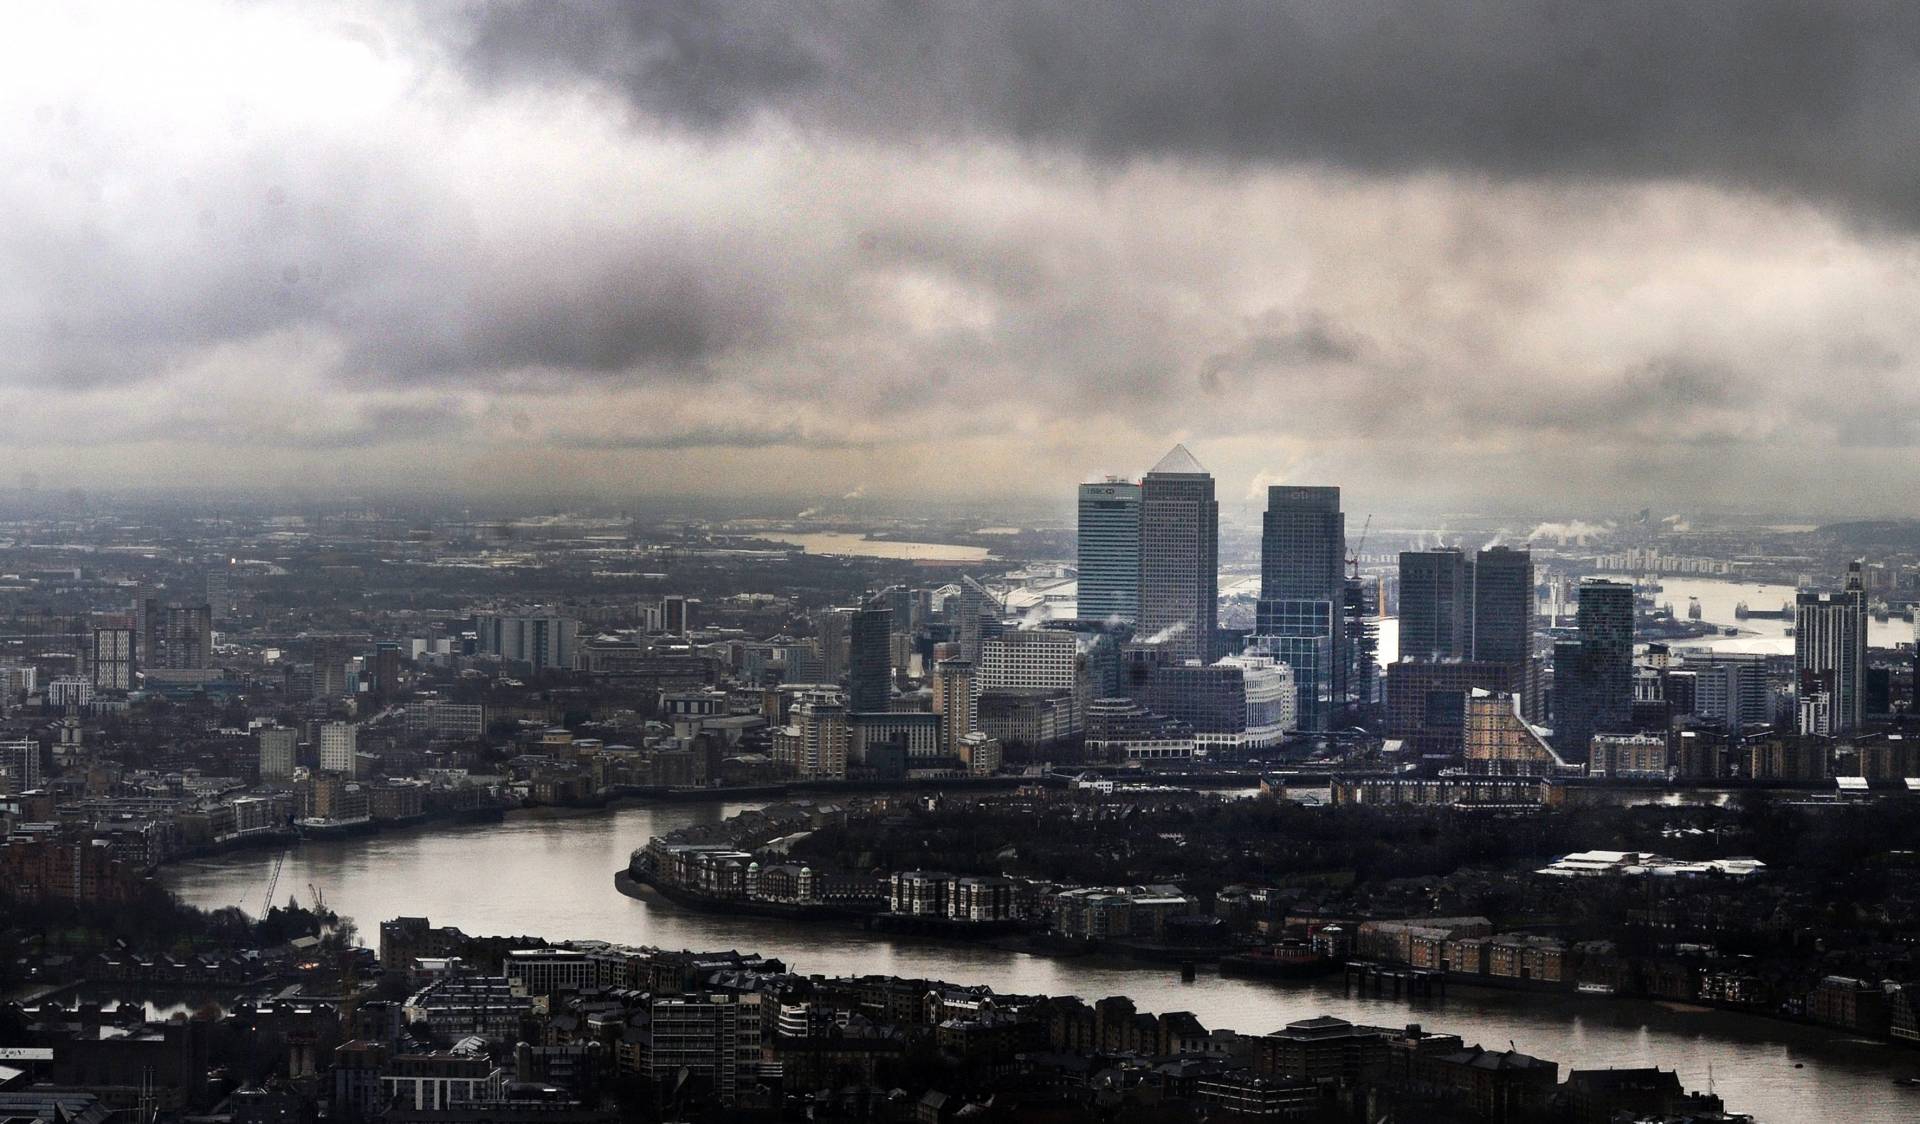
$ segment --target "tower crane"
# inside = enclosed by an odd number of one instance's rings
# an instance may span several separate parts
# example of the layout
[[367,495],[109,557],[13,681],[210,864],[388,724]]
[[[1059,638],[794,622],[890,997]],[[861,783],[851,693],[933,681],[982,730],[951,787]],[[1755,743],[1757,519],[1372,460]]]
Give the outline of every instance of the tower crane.
[[1360,556],[1364,551],[1364,545],[1370,530],[1372,516],[1370,512],[1365,519],[1362,532],[1354,548],[1346,560],[1349,570],[1349,577],[1357,578],[1360,561]]
[[259,917],[265,918],[272,905],[276,888],[289,852],[283,849],[277,857],[272,868],[263,897]]

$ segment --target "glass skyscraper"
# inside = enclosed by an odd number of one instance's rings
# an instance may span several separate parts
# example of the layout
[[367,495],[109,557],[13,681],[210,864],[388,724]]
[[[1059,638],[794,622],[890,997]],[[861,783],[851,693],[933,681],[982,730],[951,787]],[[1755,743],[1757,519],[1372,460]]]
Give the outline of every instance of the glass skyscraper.
[[1268,505],[1263,519],[1261,599],[1299,599],[1341,602],[1345,564],[1344,516],[1340,508],[1339,487],[1272,486],[1268,490]]
[[1341,615],[1334,601],[1275,597],[1258,601],[1256,608],[1256,626],[1247,648],[1251,652],[1272,657],[1290,667],[1296,692],[1295,719],[1299,731],[1324,730],[1331,714],[1336,631]]
[[1400,596],[1399,659],[1433,660],[1466,658],[1472,655],[1474,611],[1474,565],[1457,549],[1402,552],[1399,557]]
[[[1300,729],[1323,729],[1330,710],[1344,702],[1347,694],[1347,646],[1344,633],[1345,577],[1344,519],[1338,487],[1273,486],[1268,489],[1268,504],[1263,520],[1261,551],[1261,599],[1256,609],[1256,636],[1275,636],[1262,621],[1320,619],[1320,609],[1303,607],[1326,605],[1326,653],[1309,675],[1294,666],[1303,704],[1299,714]],[[1313,638],[1293,630],[1288,639],[1297,640]],[[1307,706],[1310,680],[1313,705]],[[1296,654],[1303,659],[1310,654],[1304,650]],[[1278,602],[1295,603],[1283,608]]]
[[1533,568],[1530,551],[1496,546],[1478,552],[1473,564],[1472,655],[1477,660],[1517,663],[1531,658],[1535,597]]
[[1635,610],[1633,586],[1608,580],[1587,580],[1579,586],[1577,615],[1578,641],[1555,644],[1553,742],[1564,758],[1578,763],[1587,760],[1592,734],[1627,732],[1631,727],[1633,687],[1632,657]]
[[1212,658],[1218,607],[1218,509],[1213,479],[1183,445],[1178,445],[1148,472],[1141,485],[1140,522],[1141,526],[1138,637],[1166,645],[1176,660]]
[[1081,484],[1078,497],[1078,617],[1100,623],[1115,617],[1130,624],[1139,618],[1141,555],[1141,484],[1110,477],[1105,482]]
[[883,712],[889,710],[892,691],[891,638],[893,615],[888,608],[864,607],[851,611],[848,630],[848,709],[854,713]]

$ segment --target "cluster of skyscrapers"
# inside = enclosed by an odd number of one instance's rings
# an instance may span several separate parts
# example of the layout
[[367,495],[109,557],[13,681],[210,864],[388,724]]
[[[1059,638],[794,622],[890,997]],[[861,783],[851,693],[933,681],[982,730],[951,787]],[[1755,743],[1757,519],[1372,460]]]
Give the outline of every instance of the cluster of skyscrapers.
[[[1137,661],[1177,666],[1193,663],[1251,670],[1285,666],[1295,689],[1292,722],[1300,729],[1322,729],[1349,698],[1354,663],[1367,647],[1349,622],[1362,614],[1349,612],[1350,584],[1346,574],[1344,517],[1335,487],[1271,487],[1262,536],[1261,590],[1252,634],[1223,632],[1218,626],[1219,520],[1214,479],[1184,446],[1176,446],[1137,482],[1112,478],[1079,486],[1078,611],[1082,621],[1130,626]],[[1254,663],[1233,662],[1242,655],[1256,658]]]

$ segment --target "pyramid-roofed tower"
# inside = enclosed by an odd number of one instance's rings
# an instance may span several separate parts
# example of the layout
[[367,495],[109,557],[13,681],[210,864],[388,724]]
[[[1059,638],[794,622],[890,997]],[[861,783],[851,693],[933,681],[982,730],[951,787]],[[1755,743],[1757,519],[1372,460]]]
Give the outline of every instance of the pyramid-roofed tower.
[[1149,475],[1209,475],[1183,443],[1176,445],[1149,470]]

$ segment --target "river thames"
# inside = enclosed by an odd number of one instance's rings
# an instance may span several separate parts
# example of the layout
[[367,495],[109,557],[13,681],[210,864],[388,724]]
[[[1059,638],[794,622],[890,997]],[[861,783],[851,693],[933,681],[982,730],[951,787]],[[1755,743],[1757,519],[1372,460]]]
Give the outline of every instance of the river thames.
[[[382,919],[419,914],[474,934],[579,938],[702,950],[738,949],[779,956],[795,971],[830,975],[876,973],[986,984],[1003,991],[1099,997],[1130,994],[1144,1012],[1191,1010],[1208,1026],[1261,1034],[1296,1019],[1326,1014],[1377,1025],[1419,1023],[1495,1049],[1511,1041],[1524,1052],[1579,1068],[1652,1066],[1677,1069],[1687,1088],[1706,1089],[1710,1077],[1731,1108],[1767,1121],[1911,1121],[1920,1118],[1920,1092],[1892,1087],[1889,1079],[1920,1071],[1920,1054],[1811,1028],[1751,1017],[1644,1002],[1563,998],[1458,989],[1446,999],[1414,1007],[1397,1001],[1346,996],[1338,984],[1288,984],[1220,978],[1203,969],[1197,980],[1183,984],[1174,968],[1133,969],[1082,960],[1045,958],[976,946],[887,939],[857,931],[688,912],[662,902],[631,899],[613,888],[613,874],[653,835],[723,818],[752,805],[714,803],[628,806],[592,813],[516,812],[501,824],[391,832],[359,839],[304,844],[288,856],[276,896],[309,899],[312,885],[329,906],[355,919],[370,944]],[[170,867],[164,878],[186,901],[204,907],[238,906],[257,914],[275,854],[253,851]]]

